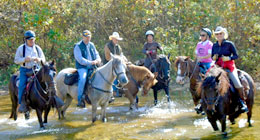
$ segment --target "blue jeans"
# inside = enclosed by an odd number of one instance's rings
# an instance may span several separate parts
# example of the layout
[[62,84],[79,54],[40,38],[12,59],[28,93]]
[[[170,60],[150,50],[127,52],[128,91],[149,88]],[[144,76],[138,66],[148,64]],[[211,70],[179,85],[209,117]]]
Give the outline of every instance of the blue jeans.
[[26,87],[28,77],[26,75],[27,72],[31,72],[32,70],[33,69],[29,69],[22,67],[20,67],[19,71],[20,69],[20,75],[19,79],[20,79],[18,90],[18,103],[21,104],[23,94]]
[[207,63],[199,62],[200,70],[201,73],[205,74],[207,70],[211,67],[211,62]]
[[117,86],[113,86],[116,85],[119,83],[117,79],[116,79],[113,84],[115,85],[111,86],[113,87],[113,92],[116,92],[116,96],[119,96],[119,92],[117,88],[115,87]]
[[81,69],[77,69],[79,75],[78,88],[78,103],[82,102],[81,101],[82,96],[84,91],[85,84],[87,79],[88,71],[88,69],[84,68],[79,68]]

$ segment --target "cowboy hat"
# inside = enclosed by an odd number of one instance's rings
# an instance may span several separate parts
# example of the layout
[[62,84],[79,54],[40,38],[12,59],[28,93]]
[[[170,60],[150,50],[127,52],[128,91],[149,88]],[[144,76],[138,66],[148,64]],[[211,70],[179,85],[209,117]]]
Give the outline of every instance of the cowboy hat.
[[216,36],[215,34],[222,33],[224,33],[224,39],[227,39],[228,37],[228,33],[226,29],[227,28],[224,28],[220,26],[219,26],[215,29],[214,34]]
[[113,34],[109,36],[109,38],[111,41],[113,37],[114,38],[118,40],[122,40],[124,39],[120,37],[118,32],[113,32]]

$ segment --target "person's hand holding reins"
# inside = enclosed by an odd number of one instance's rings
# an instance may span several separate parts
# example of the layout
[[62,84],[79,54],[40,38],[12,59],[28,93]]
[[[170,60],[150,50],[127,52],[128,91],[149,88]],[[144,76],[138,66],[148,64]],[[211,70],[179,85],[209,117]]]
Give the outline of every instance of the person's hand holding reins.
[[222,59],[224,62],[227,61],[231,60],[232,59],[228,56],[223,56]]

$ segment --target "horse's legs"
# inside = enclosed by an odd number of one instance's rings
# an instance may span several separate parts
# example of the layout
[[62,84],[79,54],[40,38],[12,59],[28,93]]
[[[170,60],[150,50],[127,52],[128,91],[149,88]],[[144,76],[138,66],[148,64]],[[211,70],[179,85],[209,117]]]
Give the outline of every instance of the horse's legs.
[[220,119],[222,130],[221,128],[223,135],[224,135],[228,134],[225,132],[226,128],[226,115],[223,115]]
[[210,117],[208,113],[207,115],[209,117],[207,117],[212,126],[214,130],[214,131],[218,131],[219,130],[216,122],[216,118],[213,118],[215,117],[210,115]]
[[65,113],[67,109],[70,105],[72,101],[72,97],[71,96],[67,94],[66,97],[64,105],[61,110],[62,119],[63,118],[65,118]]
[[129,109],[132,110],[134,105],[134,98],[132,94],[127,90],[125,93],[125,97],[129,99],[130,103]]
[[248,126],[251,127],[252,127],[251,121],[252,111],[252,104],[250,105],[251,104],[247,104],[249,111],[247,112],[248,122]]
[[101,110],[102,120],[103,122],[107,122],[106,115],[106,108],[108,104],[108,103],[103,104],[105,105],[101,105]]
[[[18,106],[17,101],[14,100],[14,99],[12,99],[12,111],[11,111],[11,114],[9,118],[14,118],[14,120],[17,120],[17,106]],[[15,96],[15,95],[12,95]],[[14,97],[13,98],[14,98]]]
[[157,89],[153,89],[154,99],[154,105],[157,105],[158,101],[157,96]]
[[171,98],[170,100],[169,91],[169,87],[167,86],[163,88],[165,89],[164,90],[167,97],[167,101],[170,102]]
[[44,114],[44,123],[47,123],[48,115],[50,111],[51,106],[50,108],[50,106],[46,108]]
[[98,103],[92,103],[92,122],[93,124],[96,120],[97,104]]
[[36,111],[38,119],[40,126],[41,129],[44,129],[45,128],[42,121],[42,110],[41,110],[37,108]]

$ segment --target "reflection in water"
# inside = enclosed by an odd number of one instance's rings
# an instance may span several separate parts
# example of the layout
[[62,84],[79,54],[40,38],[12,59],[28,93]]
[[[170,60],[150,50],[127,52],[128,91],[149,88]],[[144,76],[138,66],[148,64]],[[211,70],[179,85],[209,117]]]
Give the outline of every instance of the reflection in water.
[[[210,124],[205,116],[197,115],[193,110],[193,104],[191,98],[190,93],[175,94],[171,95],[173,100],[169,103],[166,102],[166,98],[163,96],[160,97],[160,101],[157,106],[153,106],[153,98],[151,95],[147,97],[140,97],[139,110],[129,111],[129,101],[125,98],[116,98],[116,101],[107,108],[107,114],[108,122],[104,123],[100,121],[100,107],[99,110],[98,121],[92,124],[91,119],[91,107],[89,106],[83,109],[75,107],[76,102],[73,102],[66,115],[66,120],[58,120],[56,111],[50,111],[49,120],[45,130],[40,130],[35,111],[31,111],[31,117],[29,120],[25,120],[23,115],[20,113],[16,122],[8,118],[10,114],[11,103],[8,95],[0,96],[0,139],[15,139],[19,138],[34,139],[137,139],[135,140],[144,139],[150,140],[153,139],[217,139],[222,138],[219,132],[214,132]],[[260,100],[259,97],[255,100],[255,104],[253,112],[253,123],[254,127],[248,128],[246,113],[237,119],[237,124],[232,125],[227,121],[228,126],[227,131],[230,139],[247,139],[260,137],[259,131],[260,117]]]

